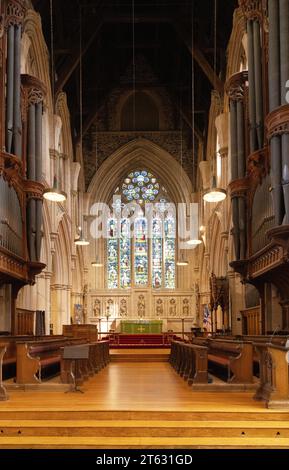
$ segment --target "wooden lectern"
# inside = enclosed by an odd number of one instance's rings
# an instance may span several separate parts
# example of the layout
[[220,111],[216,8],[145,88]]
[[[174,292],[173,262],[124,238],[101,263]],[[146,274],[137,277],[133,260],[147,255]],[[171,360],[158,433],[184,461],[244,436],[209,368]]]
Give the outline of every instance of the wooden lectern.
[[88,344],[86,345],[67,346],[63,348],[63,359],[69,359],[71,360],[70,371],[70,375],[72,379],[72,383],[70,388],[66,393],[71,391],[72,392],[77,392],[84,393],[82,390],[77,387],[76,378],[76,366],[77,360],[89,359],[89,346]]

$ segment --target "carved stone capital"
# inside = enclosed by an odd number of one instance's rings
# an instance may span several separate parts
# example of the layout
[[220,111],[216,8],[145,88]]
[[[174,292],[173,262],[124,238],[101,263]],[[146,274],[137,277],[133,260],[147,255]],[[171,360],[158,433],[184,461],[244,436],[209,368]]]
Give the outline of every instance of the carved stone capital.
[[45,98],[47,93],[47,89],[44,83],[36,77],[26,74],[22,74],[21,77],[21,81],[22,85],[27,101],[28,105],[35,104],[37,104],[43,102]]
[[263,0],[239,0],[239,3],[247,20],[257,20],[261,22],[262,21],[263,13]]
[[6,12],[5,25],[7,29],[10,26],[22,24],[24,17],[26,9],[24,0],[9,0],[9,1],[6,8]]
[[289,133],[289,104],[287,104],[277,108],[269,114],[267,115],[265,123],[267,130],[267,137],[269,140],[276,136]]
[[250,188],[250,181],[248,177],[244,177],[246,178],[243,178],[231,181],[231,182],[228,186],[231,198],[240,197],[246,198],[249,190]]
[[233,74],[227,81],[225,87],[225,89],[230,99],[234,101],[239,101],[244,99],[244,94],[246,86],[246,82],[248,81],[248,73],[247,71],[244,71]]

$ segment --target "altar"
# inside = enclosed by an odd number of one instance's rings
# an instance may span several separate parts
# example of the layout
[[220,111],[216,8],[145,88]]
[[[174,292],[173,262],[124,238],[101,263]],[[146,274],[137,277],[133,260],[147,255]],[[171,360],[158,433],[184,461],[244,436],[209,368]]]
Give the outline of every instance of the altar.
[[162,333],[162,327],[163,323],[162,320],[122,320],[120,323],[120,329],[121,333],[132,334],[146,334],[144,333],[155,334]]

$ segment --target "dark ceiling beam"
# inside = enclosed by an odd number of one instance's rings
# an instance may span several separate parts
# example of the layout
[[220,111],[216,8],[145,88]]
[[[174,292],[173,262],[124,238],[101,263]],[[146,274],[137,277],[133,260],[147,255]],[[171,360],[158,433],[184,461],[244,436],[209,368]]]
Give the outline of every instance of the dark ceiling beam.
[[180,24],[174,22],[173,24],[177,32],[187,47],[190,53],[203,71],[211,83],[214,89],[216,89],[220,94],[224,94],[224,85],[223,81],[219,78],[209,63],[200,49],[195,45],[193,49],[192,48],[191,38],[188,37],[183,29]]
[[55,89],[56,93],[60,92],[63,88],[75,70],[79,66],[80,58],[84,56],[93,42],[97,36],[103,24],[102,20],[95,28],[93,32],[87,41],[82,48],[81,55],[79,48],[73,52],[72,57],[68,58],[64,65],[63,65],[58,73],[58,79],[56,83]]

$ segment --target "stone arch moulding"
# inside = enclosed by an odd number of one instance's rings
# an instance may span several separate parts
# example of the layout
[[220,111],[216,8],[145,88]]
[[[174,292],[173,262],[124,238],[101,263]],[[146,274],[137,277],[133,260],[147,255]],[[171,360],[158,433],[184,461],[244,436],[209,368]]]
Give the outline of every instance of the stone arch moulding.
[[173,203],[183,203],[190,204],[192,196],[192,185],[187,175],[175,158],[162,148],[151,142],[145,139],[137,139],[123,146],[114,153],[108,158],[104,162],[96,173],[88,189],[86,205],[86,212],[89,213],[90,206],[96,202],[109,203],[116,188],[119,184],[122,178],[126,177],[128,172],[133,169],[141,166],[152,172],[166,187]]

